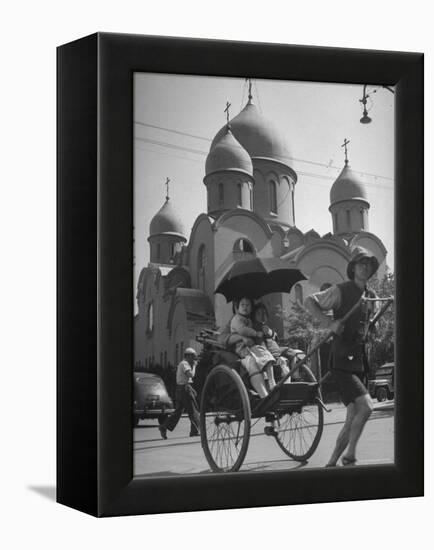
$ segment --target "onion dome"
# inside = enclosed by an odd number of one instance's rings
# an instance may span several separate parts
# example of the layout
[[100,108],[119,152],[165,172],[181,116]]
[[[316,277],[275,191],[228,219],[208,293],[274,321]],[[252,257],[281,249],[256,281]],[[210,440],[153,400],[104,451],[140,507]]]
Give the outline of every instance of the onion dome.
[[177,236],[181,237],[185,240],[184,232],[184,228],[182,223],[174,208],[172,206],[167,196],[164,204],[151,220],[149,232],[150,236],[160,235],[163,234]]
[[330,204],[332,205],[335,203],[348,200],[361,200],[368,202],[366,189],[364,184],[358,179],[349,166],[347,161],[343,169],[333,184],[330,193]]
[[205,167],[206,175],[223,170],[240,171],[252,176],[253,172],[253,168],[250,156],[247,152],[234,137],[229,127],[225,126],[224,130],[219,139],[213,141],[207,158]]
[[[285,140],[275,128],[273,124],[262,116],[256,106],[250,100],[242,111],[230,121],[231,130],[236,139],[249,154],[253,158],[258,157],[276,160],[288,165],[290,154]],[[216,134],[211,146],[211,150],[219,142],[226,132],[226,125]]]

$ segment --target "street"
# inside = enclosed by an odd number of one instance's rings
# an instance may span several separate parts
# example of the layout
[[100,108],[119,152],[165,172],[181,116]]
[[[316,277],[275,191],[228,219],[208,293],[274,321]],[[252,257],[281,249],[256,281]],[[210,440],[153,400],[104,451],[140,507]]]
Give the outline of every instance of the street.
[[[207,473],[211,472],[201,446],[200,437],[189,437],[190,422],[184,415],[173,432],[168,432],[168,440],[161,439],[157,421],[153,420],[142,420],[134,430],[134,476],[162,476]],[[331,412],[324,412],[324,431],[317,450],[307,463],[301,464],[292,460],[283,453],[273,438],[264,434],[264,419],[253,422],[248,452],[240,471],[265,471],[323,467],[327,462],[345,418],[345,407],[340,404],[330,404]],[[358,445],[358,465],[391,464],[394,460],[394,401],[380,403],[374,402],[374,410],[365,428]]]

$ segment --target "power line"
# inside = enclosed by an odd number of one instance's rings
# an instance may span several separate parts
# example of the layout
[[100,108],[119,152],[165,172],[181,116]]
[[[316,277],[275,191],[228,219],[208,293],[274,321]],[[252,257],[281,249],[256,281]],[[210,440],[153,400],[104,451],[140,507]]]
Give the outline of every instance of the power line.
[[[136,121],[135,124],[161,130],[180,135],[202,140],[211,143],[212,139],[192,134],[155,125]],[[342,170],[342,168],[328,164],[318,162],[295,157],[291,157],[284,157],[288,160],[305,163],[324,168],[338,170]],[[393,178],[372,173],[353,170],[353,172],[361,176],[367,176],[379,179],[385,179],[383,180],[393,181]],[[191,152],[195,152],[199,154],[203,154],[207,155],[209,153],[203,151],[190,149],[185,147],[185,150],[190,150]],[[167,142],[160,142],[159,145],[171,147],[172,145]],[[135,138],[139,140],[149,140],[149,138],[143,138],[136,136]],[[175,148],[181,148],[181,146],[172,146]]]
[[177,130],[167,128],[156,125],[152,125],[152,124],[135,121],[134,123],[141,126],[149,127],[181,135],[194,138],[199,139],[210,142],[211,140],[208,138],[191,134]]
[[165,147],[172,148],[177,150],[181,150],[202,155],[208,155],[208,152],[201,150],[186,147],[173,144],[166,142],[155,140],[149,139],[151,138],[146,138],[136,137],[137,140],[140,141],[146,142]]
[[137,150],[149,152],[155,154],[164,156],[168,157],[177,158],[183,160],[189,161],[198,164],[202,164],[201,160],[197,158],[193,158],[185,156],[177,155],[171,152],[157,151],[153,149],[145,147],[139,147],[137,144],[136,146],[135,146]]
[[[200,154],[201,156],[205,156],[209,153],[202,150],[190,148],[162,141],[157,140],[153,140],[149,138],[136,137],[137,140],[143,142],[148,143],[159,146],[174,149],[180,151],[184,151],[195,154]],[[297,174],[309,177],[314,178],[320,179],[328,181],[335,181],[334,177],[298,170]],[[393,190],[393,187],[376,183],[366,182],[365,180],[364,184],[372,187],[376,189],[385,189],[391,191]],[[381,176],[371,175],[373,177],[379,177]],[[178,158],[182,158],[183,157],[175,156]],[[319,165],[319,163],[315,163],[313,164]],[[326,167],[326,165],[320,165]]]

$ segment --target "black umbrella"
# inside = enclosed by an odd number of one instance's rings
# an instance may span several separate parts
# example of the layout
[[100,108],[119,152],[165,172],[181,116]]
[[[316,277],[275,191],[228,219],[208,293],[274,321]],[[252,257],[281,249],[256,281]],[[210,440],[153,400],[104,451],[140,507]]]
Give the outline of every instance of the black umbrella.
[[286,263],[279,258],[255,258],[248,260],[242,260],[235,262],[223,278],[216,290],[215,293],[223,294],[228,302],[236,298],[247,297],[256,299],[268,294],[276,292],[282,292],[289,293],[293,285],[301,280],[307,279],[298,269],[292,268]]

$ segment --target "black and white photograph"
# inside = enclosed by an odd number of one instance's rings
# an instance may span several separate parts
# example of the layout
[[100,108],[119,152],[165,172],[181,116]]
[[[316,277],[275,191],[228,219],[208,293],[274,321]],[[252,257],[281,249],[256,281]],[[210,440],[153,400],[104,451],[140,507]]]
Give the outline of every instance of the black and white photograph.
[[134,77],[134,268],[133,460],[135,477],[161,477],[236,472],[260,472],[387,465],[395,463],[395,309],[394,236],[395,88],[391,86],[216,77],[135,72]]
[[433,346],[433,269],[434,201],[432,139],[434,44],[429,2],[286,2],[108,1],[32,2],[6,3],[2,11],[2,244],[2,490],[3,502],[2,547],[73,550],[90,547],[231,550],[322,549],[412,548],[417,540],[432,547],[433,488]]

